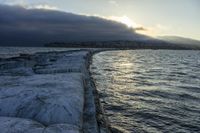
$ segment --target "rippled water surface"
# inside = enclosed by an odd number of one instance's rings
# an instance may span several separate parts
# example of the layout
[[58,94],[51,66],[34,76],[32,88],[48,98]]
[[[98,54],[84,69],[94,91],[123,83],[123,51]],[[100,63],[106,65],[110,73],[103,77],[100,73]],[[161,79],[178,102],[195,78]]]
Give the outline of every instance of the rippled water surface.
[[163,132],[170,133],[193,133],[200,132],[200,51],[173,51],[151,50],[135,50],[130,51],[109,51],[96,54],[93,58],[93,63],[91,67],[91,70],[100,94],[101,100],[103,104],[110,121],[113,126],[122,130],[125,132],[134,133],[141,133],[145,132],[152,133],[159,133]]

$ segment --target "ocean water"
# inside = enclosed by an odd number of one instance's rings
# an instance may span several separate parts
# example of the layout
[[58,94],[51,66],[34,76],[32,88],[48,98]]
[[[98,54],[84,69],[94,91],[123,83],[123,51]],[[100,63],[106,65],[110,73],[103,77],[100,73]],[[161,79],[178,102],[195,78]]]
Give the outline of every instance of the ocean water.
[[200,51],[153,50],[131,50],[129,51],[109,51],[96,54],[93,58],[93,63],[90,68],[98,90],[100,95],[101,101],[105,109],[106,115],[107,115],[112,126],[128,133],[200,133]]

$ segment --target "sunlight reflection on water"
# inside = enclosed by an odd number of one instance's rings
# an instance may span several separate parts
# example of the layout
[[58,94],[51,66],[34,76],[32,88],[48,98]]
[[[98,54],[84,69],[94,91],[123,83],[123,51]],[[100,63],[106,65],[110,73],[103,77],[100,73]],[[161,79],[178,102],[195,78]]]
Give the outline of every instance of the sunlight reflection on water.
[[185,51],[141,50],[137,50],[133,51],[113,51],[103,52],[95,55],[93,59],[93,63],[91,66],[91,72],[93,72],[93,76],[96,81],[96,85],[98,90],[107,115],[113,126],[122,128],[128,132],[134,132],[138,133],[145,132],[155,133],[164,132],[196,132],[200,131],[200,55],[200,51]]

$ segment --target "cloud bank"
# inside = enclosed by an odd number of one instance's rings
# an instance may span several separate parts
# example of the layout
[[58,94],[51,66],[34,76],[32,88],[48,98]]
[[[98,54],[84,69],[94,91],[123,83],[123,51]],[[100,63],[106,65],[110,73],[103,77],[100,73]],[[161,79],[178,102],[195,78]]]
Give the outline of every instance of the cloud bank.
[[53,10],[35,9],[27,9],[23,7],[18,6],[14,6],[0,5],[0,45],[3,46],[41,46],[47,43],[56,42],[60,42],[83,41],[96,41],[119,40],[138,40],[145,39],[145,36],[140,35],[135,33],[134,29],[129,28],[125,25],[117,22],[105,19],[98,17],[79,15],[58,11]]

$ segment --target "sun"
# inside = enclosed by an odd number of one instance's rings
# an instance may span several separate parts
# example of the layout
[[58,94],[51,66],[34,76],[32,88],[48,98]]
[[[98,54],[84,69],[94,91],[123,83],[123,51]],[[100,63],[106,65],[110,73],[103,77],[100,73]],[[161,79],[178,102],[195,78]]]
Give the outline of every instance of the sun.
[[134,25],[131,19],[130,19],[126,16],[124,16],[120,18],[120,22],[125,24],[129,27],[134,27]]
[[133,28],[137,27],[137,24],[130,19],[130,18],[125,15],[121,17],[112,16],[111,19],[119,22],[124,24],[128,27]]

